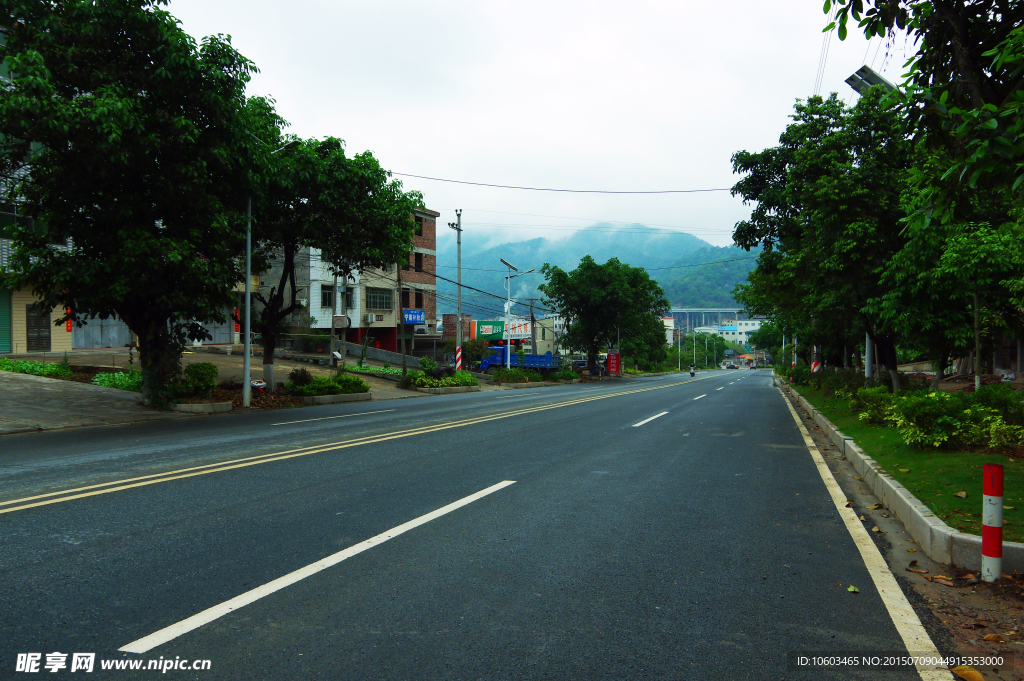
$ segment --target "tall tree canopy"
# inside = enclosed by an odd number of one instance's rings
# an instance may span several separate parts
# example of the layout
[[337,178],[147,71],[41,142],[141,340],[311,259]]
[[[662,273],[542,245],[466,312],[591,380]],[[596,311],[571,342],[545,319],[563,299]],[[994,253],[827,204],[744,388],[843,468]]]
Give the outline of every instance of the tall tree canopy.
[[836,29],[841,40],[845,39],[851,17],[869,38],[879,35],[893,44],[899,32],[905,32],[908,43],[917,45],[903,93],[910,125],[931,148],[944,150],[943,163],[925,167],[915,174],[926,216],[936,210],[947,221],[955,216],[957,205],[965,206],[964,191],[977,187],[1000,192],[1015,191],[1024,180],[1024,4],[1019,0],[826,0],[824,7],[826,14],[835,8],[836,18],[825,30]]
[[342,140],[329,137],[322,140],[292,140],[292,146],[282,150],[281,123],[268,100],[250,101],[255,117],[264,122],[262,133],[268,147],[280,149],[280,153],[273,154],[262,189],[254,208],[256,218],[254,238],[258,245],[257,270],[264,270],[268,262],[275,261],[281,267],[278,279],[267,294],[255,294],[259,303],[252,330],[262,335],[264,376],[269,388],[273,389],[274,351],[290,315],[301,308],[295,277],[296,257],[302,248],[321,249],[322,259],[343,275],[373,267],[382,268],[407,259],[412,245],[414,208],[423,207],[422,195],[417,192],[403,192],[401,183],[384,170],[369,151],[348,158]]
[[[589,365],[594,368],[601,346],[613,346],[620,337],[623,347],[656,361],[664,356],[665,335],[660,317],[669,311],[670,305],[661,288],[642,268],[632,267],[613,258],[600,265],[588,255],[583,257],[576,269],[567,272],[556,266],[545,263],[541,269],[546,281],[538,288],[545,297],[544,304],[553,307],[567,322],[566,334],[561,338],[562,346],[587,353]],[[658,325],[661,333],[654,333]]]
[[745,175],[732,190],[754,206],[750,219],[736,224],[734,242],[747,250],[760,245],[764,249],[746,284],[738,287],[736,297],[750,313],[768,316],[789,333],[798,333],[803,347],[813,344],[825,347],[841,365],[843,348],[853,348],[866,330],[878,344],[880,359],[896,376],[895,330],[867,305],[886,291],[880,277],[891,257],[903,245],[901,195],[912,159],[912,145],[903,132],[898,109],[883,102],[882,90],[875,88],[849,109],[834,95],[827,99],[813,97],[796,105],[793,120],[781,137],[779,146],[757,153],[739,152],[733,156],[734,171]]
[[76,317],[117,315],[138,335],[145,388],[149,397],[175,375],[182,341],[206,336],[199,322],[224,319],[223,310],[232,306],[232,288],[239,279],[237,259],[245,239],[242,214],[251,185],[250,169],[260,166],[262,154],[249,133],[243,88],[256,68],[222,36],[207,37],[198,45],[155,0],[124,2],[10,0],[0,16],[0,30],[7,38],[0,51],[12,80],[0,93],[0,174],[7,199],[18,203],[18,211],[46,224],[46,235],[25,227],[15,230],[11,285],[30,288],[46,307],[70,307]]

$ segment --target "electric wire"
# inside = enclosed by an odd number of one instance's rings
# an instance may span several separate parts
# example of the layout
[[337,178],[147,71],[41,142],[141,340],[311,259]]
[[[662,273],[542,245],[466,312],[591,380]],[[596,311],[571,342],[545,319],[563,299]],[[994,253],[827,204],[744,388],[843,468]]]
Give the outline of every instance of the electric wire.
[[646,195],[663,194],[681,194],[726,191],[730,192],[731,188],[718,188],[675,190],[644,190],[634,191],[612,190],[587,190],[546,188],[504,185],[456,180],[423,176],[396,172],[392,172],[393,175],[443,182],[495,188],[536,191],[571,193],[604,194],[642,194]]

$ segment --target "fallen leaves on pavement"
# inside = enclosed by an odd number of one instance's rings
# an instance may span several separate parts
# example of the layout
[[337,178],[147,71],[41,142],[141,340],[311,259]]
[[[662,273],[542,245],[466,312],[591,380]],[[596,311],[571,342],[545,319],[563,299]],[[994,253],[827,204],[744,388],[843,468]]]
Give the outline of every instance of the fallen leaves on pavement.
[[965,665],[961,665],[951,669],[952,672],[966,681],[984,681],[984,677],[975,668]]

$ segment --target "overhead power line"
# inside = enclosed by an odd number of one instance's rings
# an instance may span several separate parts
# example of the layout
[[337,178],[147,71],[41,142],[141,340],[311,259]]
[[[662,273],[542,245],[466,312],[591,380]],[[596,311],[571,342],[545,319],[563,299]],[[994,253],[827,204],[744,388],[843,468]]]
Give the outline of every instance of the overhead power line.
[[492,184],[430,177],[396,172],[392,172],[393,175],[435,181],[487,187],[521,190],[572,193],[605,194],[676,194],[730,191],[731,188],[690,189],[682,190],[651,190],[633,191],[611,190],[588,190],[545,188]]

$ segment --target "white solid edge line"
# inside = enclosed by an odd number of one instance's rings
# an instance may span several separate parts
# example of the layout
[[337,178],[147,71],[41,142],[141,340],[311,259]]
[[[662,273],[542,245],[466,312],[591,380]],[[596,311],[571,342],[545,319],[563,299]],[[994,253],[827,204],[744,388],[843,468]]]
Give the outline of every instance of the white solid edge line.
[[720,387],[715,390],[720,390],[724,389],[724,385],[723,387]]
[[632,427],[638,427],[656,419],[669,413],[669,412],[665,411],[653,416],[633,425]]
[[[909,654],[938,658],[942,656],[929,636],[875,544],[851,507],[846,507],[846,496],[837,482],[789,400],[780,389],[780,393],[797,425],[821,477],[863,560],[877,590]],[[949,681],[954,678],[949,672],[917,664],[917,670],[924,681]]]
[[400,525],[242,594],[121,647],[118,651],[141,654],[243,607],[284,588],[428,522],[451,512],[515,483],[515,481],[506,480]]
[[361,412],[353,414],[347,414],[327,417],[323,417],[285,422],[270,424],[272,426],[286,425],[295,423],[299,423],[322,420],[341,418],[361,415],[382,413],[387,412],[395,411],[395,409],[384,409],[386,410],[381,410],[366,412]]
[[694,400],[698,400],[706,396],[706,394],[705,394],[698,396],[692,399]]

